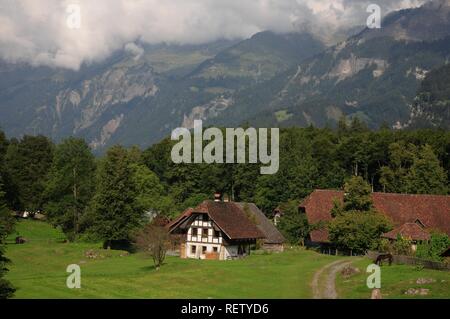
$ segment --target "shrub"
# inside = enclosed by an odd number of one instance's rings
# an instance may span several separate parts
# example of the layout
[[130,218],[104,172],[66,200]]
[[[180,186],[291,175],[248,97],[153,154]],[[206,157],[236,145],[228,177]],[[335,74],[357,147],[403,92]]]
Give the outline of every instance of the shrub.
[[298,212],[298,201],[291,201],[286,203],[285,203],[280,206],[284,214],[279,223],[278,227],[280,231],[291,245],[304,245],[305,240],[312,229],[308,223],[306,216],[306,214],[302,214]]
[[417,257],[429,260],[436,261],[441,261],[444,259],[440,256],[450,245],[450,240],[448,235],[436,232],[432,234],[429,242],[423,243],[418,246],[416,254]]
[[352,212],[348,212],[335,218],[328,226],[331,241],[337,244],[339,247],[359,252],[363,252],[369,249],[372,249],[378,245],[379,239],[382,234],[390,230],[391,226],[388,220],[383,215],[376,212],[367,212],[356,211]]
[[404,255],[408,256],[412,255],[412,251],[411,247],[412,245],[412,241],[408,239],[404,238],[400,235],[398,235],[396,240],[392,247],[393,252],[398,255]]
[[381,252],[387,252],[392,253],[393,251],[392,246],[389,240],[385,238],[381,239],[377,242],[377,246],[373,248]]

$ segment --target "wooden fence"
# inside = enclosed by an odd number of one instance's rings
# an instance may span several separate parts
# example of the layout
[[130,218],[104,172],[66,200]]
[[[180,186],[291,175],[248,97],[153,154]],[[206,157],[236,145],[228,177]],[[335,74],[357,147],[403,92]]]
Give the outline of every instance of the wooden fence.
[[[408,265],[421,266],[428,269],[443,270],[450,271],[450,265],[442,262],[432,261],[418,258],[410,256],[398,255],[393,255],[393,264],[404,264]],[[369,258],[375,261],[379,254],[383,254],[375,251],[368,251],[366,255]]]

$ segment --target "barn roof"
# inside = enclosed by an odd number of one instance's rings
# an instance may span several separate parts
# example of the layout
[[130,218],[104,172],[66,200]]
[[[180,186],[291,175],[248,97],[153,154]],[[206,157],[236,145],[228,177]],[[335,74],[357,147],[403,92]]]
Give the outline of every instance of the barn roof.
[[[394,224],[397,227],[407,223],[414,223],[418,221],[427,229],[431,229],[440,231],[450,235],[450,196],[427,195],[390,194],[388,193],[372,193],[372,197],[375,209],[389,218]],[[344,192],[333,190],[316,190],[300,204],[300,208],[304,209],[309,223],[314,224],[323,221],[331,221],[331,210],[335,199],[342,203],[344,198]],[[315,242],[328,242],[328,230],[319,230],[311,232],[311,240]]]
[[275,226],[256,205],[252,203],[234,203],[237,205],[243,210],[246,210],[246,207],[248,207],[248,211],[253,217],[256,222],[256,225],[259,229],[265,236],[264,243],[269,244],[282,244],[285,242],[285,238]]
[[[343,199],[344,193],[339,191],[330,191],[316,190],[309,196],[300,204],[300,208],[304,209],[307,215],[308,223],[312,225],[321,222],[326,222],[332,220],[331,212],[333,205],[335,199],[342,201]],[[311,231],[310,235],[312,242],[329,242],[328,238],[329,234],[327,229],[319,229]]]
[[267,237],[265,235],[257,226],[237,203],[229,202],[223,202],[205,201],[194,209],[188,209],[178,218],[168,226],[171,232],[179,227],[193,215],[198,214],[208,214],[209,216],[214,222],[225,234],[230,239],[263,239]]
[[419,224],[415,223],[406,223],[402,225],[389,232],[382,235],[383,238],[393,239],[393,240],[397,239],[398,235],[406,239],[415,240],[429,240],[430,238],[430,234],[422,228]]

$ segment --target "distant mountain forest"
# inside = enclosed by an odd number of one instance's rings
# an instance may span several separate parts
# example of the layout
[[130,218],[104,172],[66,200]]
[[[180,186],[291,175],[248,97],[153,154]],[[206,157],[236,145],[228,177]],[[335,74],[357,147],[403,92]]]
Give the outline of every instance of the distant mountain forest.
[[259,164],[174,164],[170,158],[173,142],[168,138],[143,151],[137,147],[127,148],[119,146],[111,147],[103,157],[95,158],[86,142],[81,139],[69,138],[56,145],[45,136],[25,136],[21,139],[8,139],[4,133],[0,133],[0,156],[1,190],[6,207],[15,211],[43,212],[51,223],[62,228],[69,236],[95,236],[109,231],[107,226],[110,220],[119,218],[121,222],[120,233],[104,234],[102,238],[121,239],[126,238],[134,227],[157,215],[170,219],[179,214],[185,209],[213,197],[214,191],[226,194],[234,201],[255,202],[269,217],[278,205],[294,200],[299,202],[315,189],[340,189],[349,178],[356,175],[363,177],[372,187],[373,191],[384,192],[426,194],[449,194],[448,182],[450,171],[450,132],[442,130],[394,130],[384,127],[372,131],[361,121],[356,118],[349,120],[342,118],[337,129],[308,127],[281,129],[280,140],[280,169],[276,175],[260,175]]
[[412,119],[412,127],[422,127],[428,124],[435,127],[448,128],[450,124],[450,63],[443,66],[428,73],[419,90],[413,106]]

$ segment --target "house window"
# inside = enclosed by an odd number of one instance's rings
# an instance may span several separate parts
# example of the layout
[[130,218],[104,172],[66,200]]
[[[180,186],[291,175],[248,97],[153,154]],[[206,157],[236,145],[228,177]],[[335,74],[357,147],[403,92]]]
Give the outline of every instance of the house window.
[[191,246],[191,253],[195,255],[196,253],[196,249],[197,251],[196,246]]
[[203,238],[207,238],[209,233],[208,229],[203,229],[202,234]]
[[214,238],[220,238],[220,231],[216,230],[214,230]]
[[218,247],[213,247],[213,251],[214,253],[218,253]]
[[207,248],[208,247],[204,246],[202,248],[202,252],[204,255],[207,251]]
[[192,231],[192,236],[198,236],[199,234],[200,229],[196,228],[193,228]]

